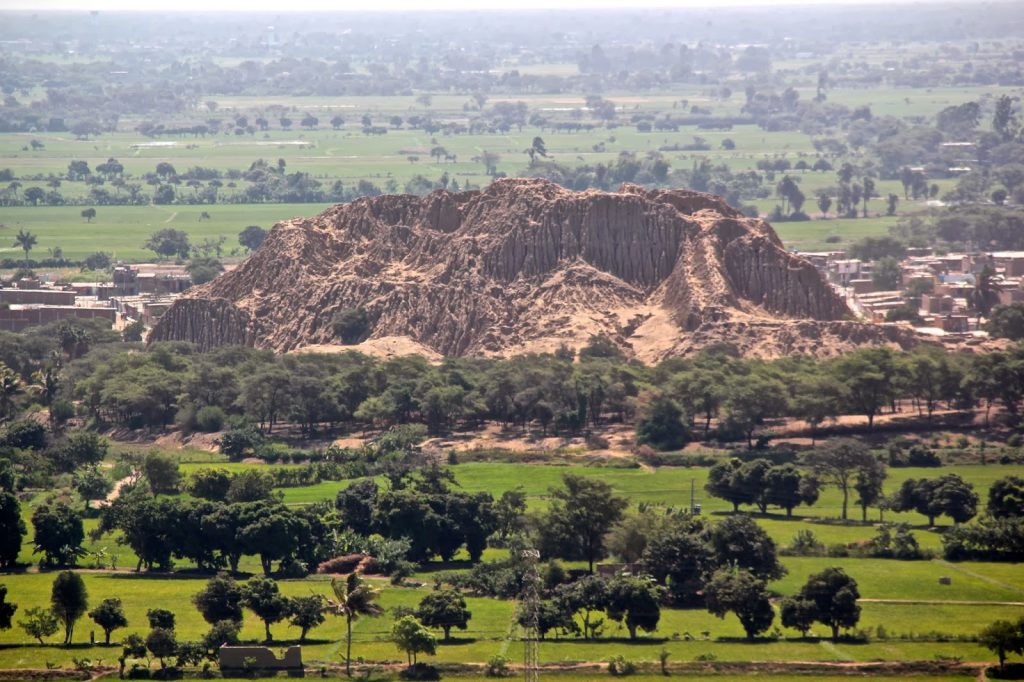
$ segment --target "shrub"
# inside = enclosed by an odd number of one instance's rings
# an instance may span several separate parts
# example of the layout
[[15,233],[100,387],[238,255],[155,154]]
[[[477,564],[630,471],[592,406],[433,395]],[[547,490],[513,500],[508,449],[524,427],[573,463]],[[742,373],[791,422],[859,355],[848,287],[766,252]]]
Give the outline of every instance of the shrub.
[[206,433],[210,433],[220,431],[223,427],[226,417],[224,412],[219,406],[205,406],[196,411],[195,422],[198,430]]
[[400,678],[404,680],[432,681],[441,679],[440,673],[436,667],[422,662],[418,662],[400,672]]
[[508,658],[499,654],[494,656],[488,660],[485,669],[485,677],[505,677],[510,675],[509,660]]
[[363,307],[341,309],[331,318],[331,327],[334,333],[344,344],[351,345],[359,343],[369,335],[371,325],[368,313]]
[[628,660],[621,654],[609,659],[608,666],[609,673],[613,676],[628,676],[636,673],[636,665],[631,661]]

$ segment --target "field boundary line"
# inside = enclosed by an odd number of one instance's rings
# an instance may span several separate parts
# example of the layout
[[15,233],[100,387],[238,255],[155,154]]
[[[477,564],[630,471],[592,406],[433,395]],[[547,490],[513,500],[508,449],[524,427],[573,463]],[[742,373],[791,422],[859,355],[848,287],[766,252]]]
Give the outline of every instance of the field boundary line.
[[1009,606],[1024,607],[1024,602],[1014,601],[995,601],[973,600],[941,600],[919,599],[897,599],[875,598],[861,598],[857,600],[866,603],[896,604],[903,605],[942,605],[965,606]]
[[1020,594],[1024,594],[1024,589],[1010,584],[1005,583],[985,575],[977,573],[971,570],[947,561],[943,559],[938,559],[937,563],[966,575],[970,576],[988,583],[1008,590]]

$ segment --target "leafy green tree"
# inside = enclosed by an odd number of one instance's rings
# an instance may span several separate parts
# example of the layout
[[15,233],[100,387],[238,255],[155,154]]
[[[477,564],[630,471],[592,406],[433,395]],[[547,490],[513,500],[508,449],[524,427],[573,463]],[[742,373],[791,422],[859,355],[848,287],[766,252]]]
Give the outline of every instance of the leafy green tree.
[[146,637],[145,643],[146,649],[155,657],[159,660],[161,668],[166,668],[165,659],[174,656],[178,648],[176,637],[174,631],[161,628],[153,628]]
[[573,615],[580,614],[584,639],[595,639],[599,634],[603,624],[603,618],[595,618],[599,614],[604,613],[608,607],[609,599],[607,580],[595,575],[588,575],[574,582],[558,586],[555,591],[555,600],[565,612]]
[[[327,608],[333,615],[344,617],[346,622],[346,675],[351,677],[351,643],[352,622],[361,617],[377,617],[383,613],[383,609],[377,602],[379,595],[378,591],[364,581],[358,572],[353,572],[343,581],[335,579],[331,581],[335,599],[328,599]],[[422,625],[412,617],[406,617],[395,623],[392,632],[392,638],[401,651],[405,651],[410,658],[410,664],[415,662],[417,652],[433,655],[436,649],[436,641],[430,633],[423,630],[429,637],[423,637],[416,628],[423,629]]]
[[740,504],[750,504],[753,500],[749,490],[738,483],[738,473],[744,464],[739,458],[732,458],[726,461],[715,464],[709,471],[705,489],[711,496],[720,498],[732,503],[734,512],[738,512]]
[[231,473],[223,469],[202,468],[190,475],[187,487],[189,492],[195,497],[212,501],[224,501],[228,494],[232,481]]
[[999,301],[999,284],[995,281],[996,274],[995,270],[989,266],[985,266],[982,271],[975,276],[975,283],[969,298],[970,303],[978,313],[978,318],[989,315]]
[[166,609],[158,608],[147,610],[147,619],[151,629],[158,628],[169,630],[174,630],[176,618],[174,613]]
[[88,208],[84,209],[80,212],[80,216],[86,219],[87,223],[91,223],[91,220],[95,218],[97,214],[96,208]]
[[105,499],[107,495],[113,488],[111,481],[95,466],[91,466],[74,473],[73,482],[75,490],[84,500],[87,509],[91,501]]
[[266,639],[268,643],[273,641],[270,626],[275,623],[285,619],[290,611],[290,604],[288,599],[282,595],[276,582],[268,577],[254,577],[248,581],[242,589],[241,604],[252,611],[258,618],[264,622]]
[[436,637],[413,616],[405,616],[394,622],[391,632],[391,639],[399,650],[406,653],[409,666],[416,664],[418,654],[435,655],[437,646]]
[[807,599],[786,597],[780,601],[780,616],[782,625],[799,631],[803,637],[806,637],[814,622],[817,612],[815,603]]
[[325,620],[324,610],[325,606],[325,600],[323,596],[318,594],[314,594],[306,596],[295,597],[290,600],[290,624],[301,629],[299,642],[303,644],[309,631],[321,625]]
[[54,579],[51,592],[51,609],[53,613],[63,625],[65,633],[64,644],[71,644],[75,623],[85,614],[88,607],[88,593],[84,582],[81,576],[71,571],[62,571]]
[[685,446],[692,438],[682,410],[677,403],[665,395],[659,393],[651,395],[641,395],[636,425],[636,444],[647,444],[659,450],[678,450]]
[[604,538],[613,525],[620,520],[628,503],[625,499],[614,495],[610,486],[605,482],[566,473],[563,477],[563,488],[551,490],[551,503],[543,524],[541,543],[547,555],[569,559],[580,558],[588,561],[588,571],[593,574],[594,561],[604,556],[605,551]]
[[12,625],[12,619],[17,610],[17,604],[7,602],[7,589],[6,585],[0,584],[0,630],[10,629]]
[[984,326],[985,330],[992,336],[998,338],[1006,338],[1012,341],[1018,341],[1024,339],[1024,303],[1016,302],[1005,305],[998,305],[993,308]]
[[859,471],[877,466],[877,461],[867,448],[857,441],[847,438],[831,440],[823,447],[813,451],[806,456],[805,460],[819,480],[838,488],[843,496],[842,511],[842,519],[847,520],[849,495]]
[[840,568],[827,568],[819,573],[811,575],[798,594],[797,599],[814,604],[814,620],[823,624],[831,629],[833,641],[837,641],[840,628],[846,629],[854,627],[859,620],[861,608],[856,602],[860,598],[857,582]]
[[731,380],[728,389],[728,397],[725,404],[729,422],[746,435],[748,447],[753,447],[753,433],[766,419],[785,413],[787,404],[787,393],[783,384],[775,378],[757,373],[735,377]]
[[801,504],[812,505],[817,501],[819,494],[819,483],[813,475],[804,475],[797,467],[788,463],[783,465],[770,467],[763,478],[765,487],[764,498],[766,503],[778,506],[786,510],[787,517],[791,517],[793,508]]
[[344,344],[349,345],[357,344],[366,339],[371,329],[371,323],[368,312],[362,307],[341,309],[331,317],[331,328],[333,332]]
[[787,573],[785,567],[779,562],[775,543],[755,521],[746,515],[736,515],[727,518],[713,525],[708,535],[711,548],[718,566],[734,566],[750,572],[757,577],[766,580],[778,579]]
[[674,523],[668,529],[653,534],[648,540],[639,561],[640,568],[643,574],[650,575],[659,583],[667,586],[674,603],[681,606],[695,604],[702,589],[704,577],[715,564],[715,559],[709,546],[699,534],[699,528]]
[[1010,653],[1024,654],[1024,621],[1014,624],[1004,620],[997,620],[984,628],[979,634],[977,642],[997,655],[1000,668],[1004,668],[1006,657]]
[[774,620],[774,611],[771,605],[765,582],[748,571],[724,568],[715,572],[707,583],[704,590],[708,611],[722,619],[729,612],[734,613],[739,619],[749,640],[753,640],[758,634],[767,630]]
[[212,624],[211,629],[203,636],[202,643],[211,656],[216,654],[217,650],[224,645],[234,646],[239,644],[239,636],[241,625],[241,621],[237,621],[226,619]]
[[177,494],[181,478],[177,459],[171,455],[157,452],[148,452],[142,460],[142,474],[155,494]]
[[[994,482],[990,488],[988,494],[987,511],[990,516],[997,518],[1012,518],[1024,516],[1024,478],[1013,476],[1007,476]],[[4,505],[0,500],[0,510]],[[0,528],[4,523],[0,522]]]
[[842,356],[831,365],[831,369],[836,379],[846,387],[848,392],[849,402],[845,407],[868,417],[869,429],[873,426],[874,418],[881,408],[890,403],[894,395],[896,370],[893,353],[890,349],[882,347],[864,347]]
[[260,247],[266,238],[267,232],[265,229],[255,225],[249,225],[238,234],[238,242],[249,251],[254,251]]
[[109,447],[107,440],[94,432],[82,430],[74,430],[67,433],[65,437],[55,443],[47,450],[46,455],[58,471],[70,473],[78,471],[85,467],[98,465],[106,457]]
[[884,482],[887,477],[886,465],[877,458],[873,458],[863,466],[858,468],[853,486],[858,494],[857,504],[862,507],[862,521],[867,522],[867,511],[869,507],[876,504],[882,499]]
[[173,228],[164,228],[151,234],[147,241],[143,244],[143,248],[153,251],[160,257],[169,257],[176,256],[182,260],[187,259],[191,248],[187,233]]
[[420,602],[415,615],[427,627],[441,628],[444,633],[443,642],[450,642],[450,633],[452,626],[462,630],[467,629],[472,613],[467,609],[465,599],[457,590],[444,589],[435,591],[425,596]]
[[18,625],[31,637],[36,639],[40,644],[44,644],[44,638],[49,637],[56,633],[60,627],[60,622],[57,616],[53,611],[39,607],[26,609],[24,615],[26,619],[18,621]]
[[213,625],[221,621],[230,621],[239,623],[243,620],[242,606],[243,590],[234,579],[225,574],[219,574],[209,580],[204,588],[193,596],[193,603],[207,622]]
[[0,495],[0,569],[9,569],[16,565],[23,539],[27,532],[26,526],[21,516],[20,504],[18,498],[10,492],[2,491]]
[[224,271],[223,265],[217,258],[208,256],[199,256],[191,259],[186,267],[186,270],[190,276],[193,284],[200,285],[207,283],[211,281]]
[[74,565],[82,551],[81,546],[84,539],[84,530],[82,520],[79,514],[67,504],[57,499],[42,503],[33,513],[32,522],[35,531],[34,538],[34,553],[43,553],[42,566],[57,566]]
[[660,616],[660,607],[659,602],[661,589],[649,579],[619,575],[608,582],[608,602],[607,611],[609,618],[617,622],[624,622],[630,634],[630,640],[636,640],[638,628],[648,633],[656,631]]
[[104,631],[106,645],[110,645],[110,637],[112,632],[117,629],[127,627],[128,622],[123,609],[121,599],[117,598],[108,598],[101,601],[93,610],[88,613],[89,617]]
[[963,523],[976,516],[979,499],[972,486],[956,474],[947,474],[936,479],[906,479],[894,497],[891,507],[894,511],[915,511],[929,517],[929,525],[934,525],[936,517],[947,514],[955,523]]

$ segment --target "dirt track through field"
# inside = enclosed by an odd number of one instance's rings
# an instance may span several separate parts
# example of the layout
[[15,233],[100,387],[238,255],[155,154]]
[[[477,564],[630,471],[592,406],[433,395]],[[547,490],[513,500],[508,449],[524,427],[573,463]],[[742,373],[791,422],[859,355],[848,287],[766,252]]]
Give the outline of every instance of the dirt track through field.
[[962,566],[943,560],[937,562],[950,569],[999,587],[1024,595],[1024,589],[1014,585],[1002,582],[990,577],[975,572]]

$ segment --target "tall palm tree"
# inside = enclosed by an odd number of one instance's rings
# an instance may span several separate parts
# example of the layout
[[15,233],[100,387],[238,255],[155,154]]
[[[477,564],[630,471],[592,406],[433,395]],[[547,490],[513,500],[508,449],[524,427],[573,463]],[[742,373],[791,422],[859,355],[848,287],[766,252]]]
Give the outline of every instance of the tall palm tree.
[[21,228],[15,238],[14,246],[20,246],[25,253],[25,258],[26,266],[27,268],[29,253],[31,250],[37,243],[37,237],[33,234]]
[[[51,408],[60,388],[60,381],[58,370],[51,365],[44,368],[34,373],[32,377],[35,383],[31,386],[31,390],[38,396],[42,405],[48,408]],[[51,409],[49,420],[51,428],[53,427],[53,416]]]
[[12,403],[14,398],[21,390],[21,382],[16,372],[0,362],[0,414],[4,417],[9,415]]
[[975,284],[971,294],[971,304],[977,310],[979,323],[982,316],[987,316],[999,301],[999,294],[1000,286],[995,280],[996,273],[994,269],[986,265],[979,274],[975,275]]
[[353,572],[344,580],[333,579],[331,584],[336,599],[328,599],[327,610],[334,615],[346,617],[347,642],[346,647],[346,675],[351,678],[351,656],[352,622],[362,616],[375,617],[381,615],[384,611],[380,605],[375,603],[379,595],[378,590],[365,583],[358,572]]

